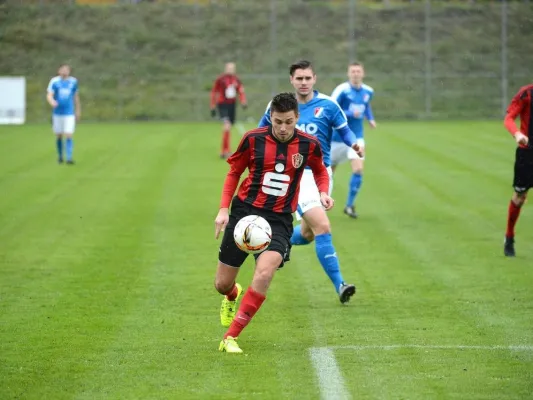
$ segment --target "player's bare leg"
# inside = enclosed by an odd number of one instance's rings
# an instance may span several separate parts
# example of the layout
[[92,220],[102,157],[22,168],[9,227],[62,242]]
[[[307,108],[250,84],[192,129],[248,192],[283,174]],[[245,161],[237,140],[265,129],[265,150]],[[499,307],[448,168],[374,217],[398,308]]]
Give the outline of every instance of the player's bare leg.
[[223,125],[222,129],[223,129],[222,137],[221,158],[226,159],[231,155],[231,131],[232,125],[229,119],[228,118],[224,118],[223,123]]
[[251,288],[255,291],[265,296],[272,281],[275,273],[282,262],[282,257],[280,253],[273,251],[265,251],[258,257],[255,272],[252,281]]
[[504,248],[504,255],[508,257],[513,257],[516,255],[514,245],[514,239],[515,233],[514,229],[520,214],[521,209],[527,198],[527,191],[523,192],[514,192],[509,205],[507,223],[507,228],[505,237]]
[[349,191],[346,205],[344,209],[345,214],[352,218],[357,218],[358,216],[355,209],[355,200],[358,192],[359,192],[362,182],[362,177],[364,164],[364,160],[360,158],[355,159],[351,159],[350,162],[352,171],[352,175],[350,180]]
[[356,291],[355,285],[345,283],[340,270],[339,262],[336,251],[332,242],[331,228],[330,223],[325,210],[321,207],[315,207],[306,211],[303,216],[303,220],[301,226],[303,236],[310,241],[315,240],[315,247],[317,256],[324,270],[333,284],[339,296],[341,303],[347,303]]
[[218,264],[215,280],[215,287],[218,292],[224,296],[220,310],[220,318],[222,326],[227,327],[230,325],[236,313],[237,303],[242,293],[242,287],[235,281],[240,268],[233,267],[225,264],[219,261]]
[[58,133],[57,135],[56,133],[56,144],[58,156],[58,163],[60,164],[64,162],[63,153],[63,135],[62,133]]
[[218,263],[215,280],[215,287],[217,291],[221,294],[225,295],[232,290],[235,284],[235,280],[239,272],[239,268],[230,266],[223,263],[219,261]]
[[236,340],[244,328],[248,325],[263,303],[266,297],[266,294],[276,271],[282,262],[282,257],[280,253],[273,251],[265,251],[258,257],[254,274],[251,285],[244,295],[236,315],[219,346],[219,350],[222,351],[237,353],[243,353],[237,344]]

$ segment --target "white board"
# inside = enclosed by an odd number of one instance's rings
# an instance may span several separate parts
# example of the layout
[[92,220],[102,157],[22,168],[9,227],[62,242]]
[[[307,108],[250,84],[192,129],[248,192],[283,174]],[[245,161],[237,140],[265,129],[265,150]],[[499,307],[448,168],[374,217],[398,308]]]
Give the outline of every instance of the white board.
[[26,82],[25,77],[0,77],[0,124],[24,124],[26,115]]

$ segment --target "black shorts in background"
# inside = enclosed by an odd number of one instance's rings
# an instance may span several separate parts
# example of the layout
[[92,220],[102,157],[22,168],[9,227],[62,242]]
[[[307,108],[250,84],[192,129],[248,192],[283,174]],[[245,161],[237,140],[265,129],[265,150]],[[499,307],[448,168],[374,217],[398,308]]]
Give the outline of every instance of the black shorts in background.
[[220,119],[223,120],[229,120],[233,126],[234,122],[235,124],[236,110],[236,104],[234,103],[230,104],[220,103],[217,106]]
[[[235,243],[233,236],[234,229],[238,221],[242,218],[249,215],[258,215],[266,219],[270,224],[272,231],[272,239],[267,251],[277,251],[282,257],[282,259],[286,259],[289,254],[291,246],[290,241],[293,231],[293,216],[289,213],[278,213],[254,207],[241,201],[238,197],[234,197],[232,202],[228,224],[225,229],[219,252],[219,261],[227,265],[234,267],[240,267],[244,262],[248,255],[247,253],[239,249]],[[256,259],[261,253],[253,255]],[[282,261],[279,267],[284,266],[284,261]]]
[[529,189],[533,187],[533,148],[530,147],[526,148],[517,147],[516,151],[516,155],[515,159],[513,187],[516,193],[526,193]]

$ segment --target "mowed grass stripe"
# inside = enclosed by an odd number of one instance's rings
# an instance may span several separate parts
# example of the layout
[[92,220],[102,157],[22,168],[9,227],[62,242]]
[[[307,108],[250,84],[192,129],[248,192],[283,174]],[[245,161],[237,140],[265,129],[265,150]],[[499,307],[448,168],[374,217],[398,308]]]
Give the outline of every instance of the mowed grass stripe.
[[[450,196],[440,197],[441,193],[432,188],[433,183],[443,181],[438,168],[428,169],[425,178],[420,178],[426,165],[431,165],[433,159],[424,151],[412,152],[402,161],[393,163],[395,149],[384,145],[379,147],[382,163],[376,163],[379,173],[372,181],[373,170],[368,167],[362,201],[362,215],[353,228],[355,238],[346,248],[357,254],[355,247],[365,234],[369,234],[383,245],[377,253],[368,280],[380,282],[368,296],[389,290],[389,302],[397,307],[396,313],[391,315],[392,324],[385,325],[388,321],[382,321],[381,345],[396,337],[398,331],[405,333],[413,330],[413,339],[428,342],[438,340],[481,340],[489,342],[496,340],[513,341],[518,335],[508,336],[509,330],[515,329],[523,334],[531,324],[512,326],[496,336],[491,331],[493,321],[486,322],[474,305],[468,305],[472,291],[478,296],[471,303],[482,302],[498,291],[498,278],[483,265],[492,254],[481,251],[477,261],[469,252],[478,245],[464,246],[462,241],[487,230],[486,223],[480,218],[473,225],[468,217],[466,224],[461,207],[461,196],[470,189],[476,191],[476,185],[469,186],[458,180],[459,185],[444,181],[443,187],[449,188]],[[349,385],[355,396],[359,394],[371,398],[390,395],[399,383],[397,379],[391,379],[390,388],[386,378],[387,370],[378,373],[365,367],[368,374]],[[347,354],[344,367],[353,369],[355,360],[358,365],[376,365],[376,355]],[[417,379],[415,392],[422,398],[429,394],[446,393],[447,386],[438,390],[438,385]],[[423,359],[410,355],[408,365],[393,369],[400,377],[403,370],[409,371],[409,366],[425,365]],[[397,258],[391,268],[380,268],[380,262],[386,252],[392,252]],[[488,278],[492,291],[486,292],[475,287]],[[513,316],[517,321],[524,320],[522,308],[518,305]],[[388,303],[385,295],[378,303],[381,317],[387,310],[382,307]],[[505,316],[493,309],[489,309],[503,325]],[[474,271],[475,279],[464,279],[467,271]],[[403,251],[389,245],[391,241],[398,241]],[[370,252],[369,240],[362,245],[365,253]],[[457,257],[464,260],[464,266],[457,266]],[[378,158],[374,149],[373,157],[367,165]],[[362,233],[358,234],[358,225],[363,224]],[[372,235],[371,228],[376,229],[380,234]],[[397,275],[408,275],[405,282]],[[507,273],[506,269],[499,269],[498,274]],[[497,309],[497,301],[489,303]],[[412,322],[403,319],[412,316]],[[431,363],[425,367],[436,368]],[[457,201],[450,202],[456,195]],[[504,259],[498,253],[499,261]],[[348,375],[358,377],[359,373]],[[370,390],[365,393],[365,386]]]
[[[173,396],[178,391],[184,396],[226,396],[231,398],[246,395],[278,396],[285,392],[281,388],[287,380],[278,370],[277,361],[288,357],[279,357],[271,339],[282,326],[279,322],[279,311],[269,309],[271,295],[259,320],[248,328],[242,344],[254,359],[239,359],[229,358],[217,352],[217,346],[224,329],[219,327],[218,308],[221,299],[212,286],[216,262],[216,251],[206,253],[204,246],[209,243],[216,244],[213,238],[213,221],[220,195],[213,195],[213,188],[221,187],[220,182],[228,167],[211,152],[198,163],[195,143],[191,135],[182,133],[176,144],[187,141],[188,145],[179,151],[180,155],[167,179],[167,183],[156,206],[157,211],[153,224],[153,240],[157,243],[146,256],[154,260],[154,268],[143,279],[146,285],[146,293],[139,293],[138,303],[124,323],[113,344],[105,354],[100,364],[105,367],[94,371],[85,378],[87,382],[95,382],[84,392],[78,394],[79,398],[89,398],[103,392],[113,399],[129,394],[133,396],[158,392],[162,397]],[[198,213],[200,205],[193,199],[203,199],[212,204],[205,213]],[[240,280],[246,284],[250,281],[252,269],[246,265]],[[212,185],[203,185],[204,179],[211,179],[213,173],[222,176]],[[260,384],[253,378],[260,374],[264,377]],[[287,351],[297,355],[297,345],[293,351],[286,345]],[[204,240],[189,240],[194,237],[205,238]],[[308,361],[305,356],[298,364]],[[186,194],[194,194],[192,201]],[[190,168],[199,163],[201,168]],[[267,319],[272,314],[278,318]]]
[[[11,348],[15,356],[17,348],[36,348],[34,354],[21,365],[12,365],[22,381],[20,386],[25,396],[38,396],[46,392],[46,381],[54,381],[57,386],[50,388],[55,394],[60,386],[64,395],[74,392],[72,385],[75,378],[91,367],[95,354],[99,354],[107,345],[135,297],[135,284],[144,267],[140,244],[146,235],[145,228],[149,226],[153,214],[152,201],[158,197],[158,186],[161,182],[158,178],[162,164],[172,161],[161,158],[159,152],[152,152],[152,158],[142,165],[143,170],[153,170],[153,178],[146,181],[132,180],[111,182],[108,178],[103,180],[104,185],[99,185],[99,180],[93,180],[91,186],[86,185],[65,195],[66,200],[62,210],[68,210],[69,237],[60,243],[62,257],[66,253],[71,256],[66,260],[48,259],[33,276],[26,276],[24,280],[30,283],[30,288],[23,287],[19,297],[27,296],[31,298],[26,309],[8,310],[14,321],[8,325],[10,335],[23,328],[26,335],[16,336]],[[116,157],[116,165],[110,164],[102,175],[108,177],[110,171],[121,171],[121,164],[127,158]],[[47,221],[50,212],[34,222],[42,227],[53,226],[53,221]],[[146,152],[146,142],[137,148],[132,140],[129,147],[132,152]],[[32,250],[38,254],[40,248],[21,247],[18,251],[26,254]],[[120,141],[114,142],[113,138],[109,138],[101,144],[120,146]],[[83,215],[89,224],[77,223],[78,215]],[[26,324],[16,322],[17,317],[27,319]],[[100,202],[100,208],[90,208],[95,202]],[[23,263],[19,268],[23,271],[29,267]],[[43,231],[42,236],[49,236],[49,232]],[[49,275],[47,279],[42,279],[42,274]],[[50,274],[50,268],[55,268],[54,274]],[[51,369],[48,360],[53,360]]]

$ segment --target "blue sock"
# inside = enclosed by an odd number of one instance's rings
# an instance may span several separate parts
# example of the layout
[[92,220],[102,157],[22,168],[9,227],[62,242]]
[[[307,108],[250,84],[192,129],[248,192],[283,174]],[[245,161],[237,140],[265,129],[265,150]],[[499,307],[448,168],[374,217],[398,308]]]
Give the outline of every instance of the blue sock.
[[57,148],[58,158],[61,159],[63,158],[63,145],[62,138],[57,137],[59,138],[56,139],[56,144]]
[[325,234],[318,235],[315,237],[316,247],[316,254],[324,270],[334,285],[335,289],[338,293],[340,284],[344,281],[340,271],[339,263],[335,249],[332,242],[332,236],[329,232]]
[[346,206],[353,206],[358,192],[362,184],[362,175],[359,173],[353,173],[350,180],[348,199],[347,200]]
[[302,236],[301,231],[301,225],[298,225],[294,227],[293,233],[291,237],[291,244],[294,245],[304,245],[309,244],[309,241],[308,241]]
[[66,141],[66,156],[68,161],[70,161],[72,160],[73,148],[73,139],[71,138],[67,138]]

